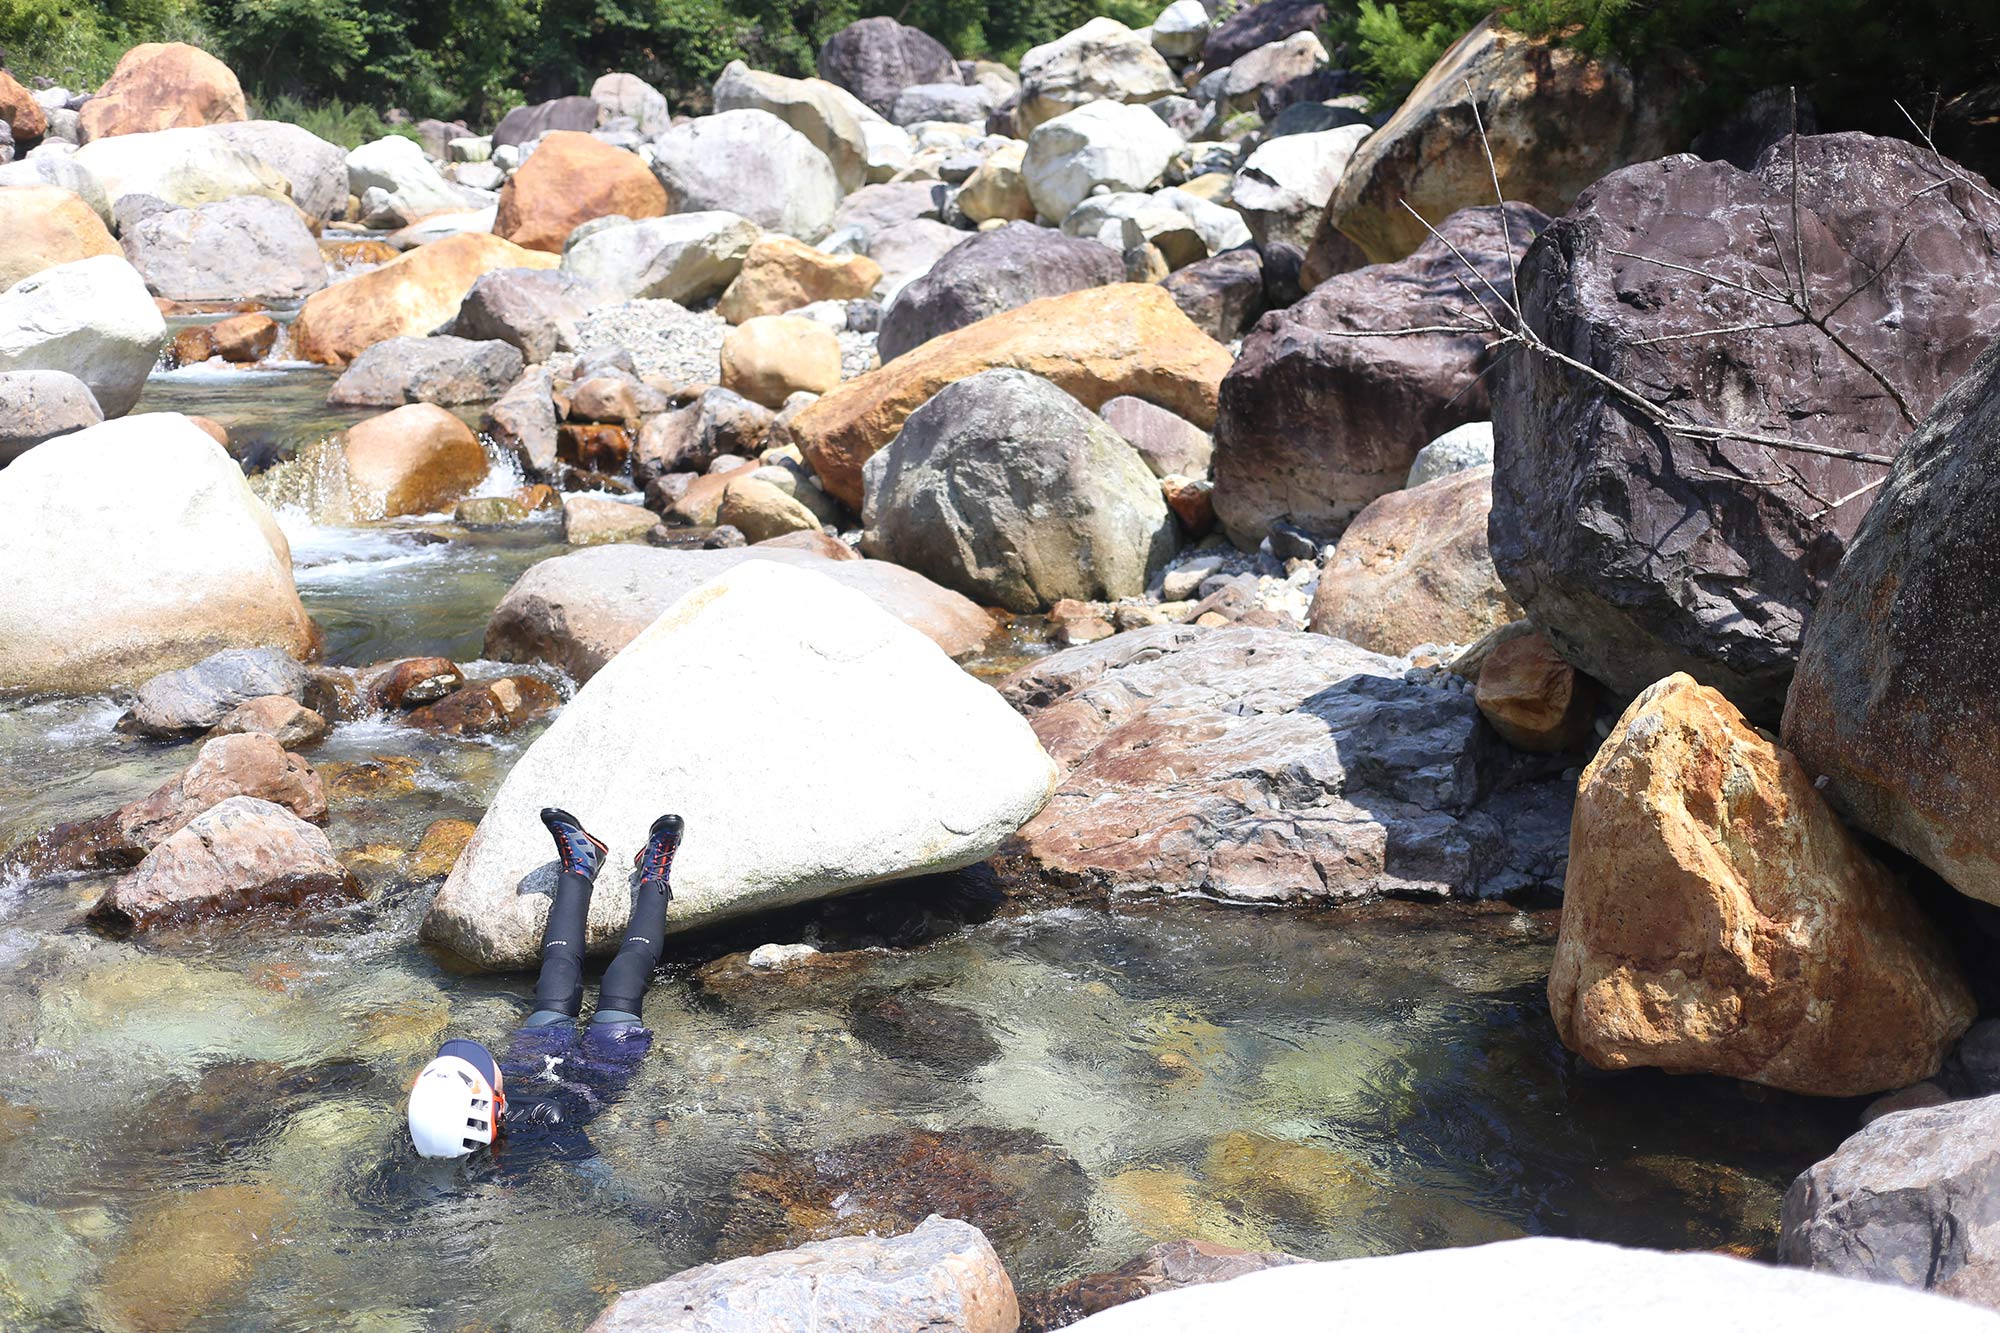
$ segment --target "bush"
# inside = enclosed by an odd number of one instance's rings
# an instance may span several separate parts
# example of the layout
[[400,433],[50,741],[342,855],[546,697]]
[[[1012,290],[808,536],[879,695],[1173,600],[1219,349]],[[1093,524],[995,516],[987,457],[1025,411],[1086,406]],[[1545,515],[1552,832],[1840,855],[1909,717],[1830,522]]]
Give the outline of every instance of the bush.
[[276,120],[297,125],[338,146],[351,149],[393,134],[414,139],[418,137],[412,125],[388,125],[374,108],[339,101],[307,102],[286,93],[254,101],[250,109],[253,118]]

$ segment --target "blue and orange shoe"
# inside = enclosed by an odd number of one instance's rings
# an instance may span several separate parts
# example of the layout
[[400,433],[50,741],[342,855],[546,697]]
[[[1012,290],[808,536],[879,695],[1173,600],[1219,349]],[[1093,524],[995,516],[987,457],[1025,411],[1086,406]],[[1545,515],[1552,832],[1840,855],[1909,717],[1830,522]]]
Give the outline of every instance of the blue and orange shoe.
[[656,819],[650,828],[648,841],[642,850],[634,856],[634,864],[640,871],[641,881],[658,881],[664,884],[668,881],[672,864],[684,831],[684,820],[679,815],[667,814]]
[[562,871],[594,880],[608,852],[606,845],[588,833],[574,816],[559,808],[549,807],[540,812],[541,820],[554,838]]

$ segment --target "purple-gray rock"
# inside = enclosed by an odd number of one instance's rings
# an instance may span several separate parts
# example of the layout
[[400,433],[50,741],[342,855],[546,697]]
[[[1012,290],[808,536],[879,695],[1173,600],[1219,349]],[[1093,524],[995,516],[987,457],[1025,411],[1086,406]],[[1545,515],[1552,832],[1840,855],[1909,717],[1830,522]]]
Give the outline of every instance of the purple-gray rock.
[[1189,319],[1215,340],[1227,344],[1243,336],[1267,308],[1264,261],[1256,247],[1242,246],[1194,262],[1170,274],[1162,284]]
[[1221,70],[1258,48],[1280,41],[1298,32],[1316,29],[1325,23],[1328,11],[1320,0],[1264,0],[1238,10],[1209,34],[1202,51],[1202,68],[1205,74]]
[[254,698],[276,695],[302,699],[307,679],[305,668],[284,652],[271,648],[227,649],[189,667],[154,676],[140,686],[133,708],[121,722],[121,728],[150,736],[165,737],[209,729],[234,708]]
[[957,243],[936,260],[927,273],[906,284],[884,310],[876,344],[884,363],[935,337],[1037,299],[1124,280],[1123,258],[1108,246],[1017,220]]
[[496,269],[481,275],[469,290],[449,330],[456,337],[478,341],[497,340],[515,346],[529,365],[544,362],[556,353],[565,328],[584,316],[596,299],[588,283],[560,270]]
[[[1880,382],[1821,333],[1803,326],[1694,337],[1706,330],[1792,317],[1785,303],[1616,251],[1722,273],[1732,284],[1785,291],[1802,249],[1817,313],[1844,303],[1832,322],[1842,341],[1893,385],[1919,421],[1972,365],[2000,323],[2000,210],[1944,176],[1927,151],[1900,140],[1843,133],[1799,139],[1800,239],[1791,237],[1792,161],[1789,140],[1767,151],[1755,172],[1681,156],[1628,167],[1596,181],[1521,262],[1523,310],[1550,346],[1671,407],[1680,419],[1885,456],[1912,429]],[[1875,497],[1882,466],[1755,444],[1671,436],[1572,369],[1544,358],[1509,354],[1493,380],[1496,469],[1491,551],[1509,590],[1573,665],[1628,695],[1677,670],[1721,690],[1754,719],[1778,715],[1812,608]]]
[[492,142],[495,147],[524,144],[555,130],[588,132],[596,128],[600,112],[598,104],[589,96],[573,96],[512,108],[501,120],[493,132]]
[[829,38],[817,55],[818,76],[847,90],[885,118],[892,112],[897,95],[907,88],[924,84],[959,82],[961,72],[947,49],[928,34],[883,15],[856,21]]
[[491,401],[499,398],[523,373],[523,357],[515,345],[497,340],[474,341],[455,336],[397,337],[373,345],[357,356],[328,391],[327,403],[338,406],[395,406],[419,402],[449,405]]

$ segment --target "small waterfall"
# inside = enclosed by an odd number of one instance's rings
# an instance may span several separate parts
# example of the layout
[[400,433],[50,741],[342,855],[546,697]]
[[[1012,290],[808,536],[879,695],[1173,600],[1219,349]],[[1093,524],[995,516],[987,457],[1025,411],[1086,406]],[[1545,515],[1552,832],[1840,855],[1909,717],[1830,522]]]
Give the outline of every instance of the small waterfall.
[[293,459],[279,463],[249,479],[252,489],[276,512],[297,514],[317,524],[350,524],[369,516],[358,513],[350,485],[344,449],[338,435],[305,444]]

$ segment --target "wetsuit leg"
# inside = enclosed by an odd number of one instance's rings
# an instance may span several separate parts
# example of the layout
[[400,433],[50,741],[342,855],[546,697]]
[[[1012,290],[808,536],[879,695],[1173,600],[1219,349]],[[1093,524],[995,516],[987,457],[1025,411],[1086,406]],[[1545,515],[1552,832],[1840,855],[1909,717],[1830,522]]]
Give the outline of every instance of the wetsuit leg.
[[663,950],[666,910],[672,893],[666,880],[643,880],[635,892],[631,918],[624,941],[604,975],[593,1025],[616,1023],[637,1023],[644,997]]
[[547,920],[542,943],[542,964],[535,991],[535,1013],[528,1026],[537,1026],[562,1019],[575,1019],[581,1010],[585,936],[593,883],[583,875],[565,871],[558,874],[555,898]]

